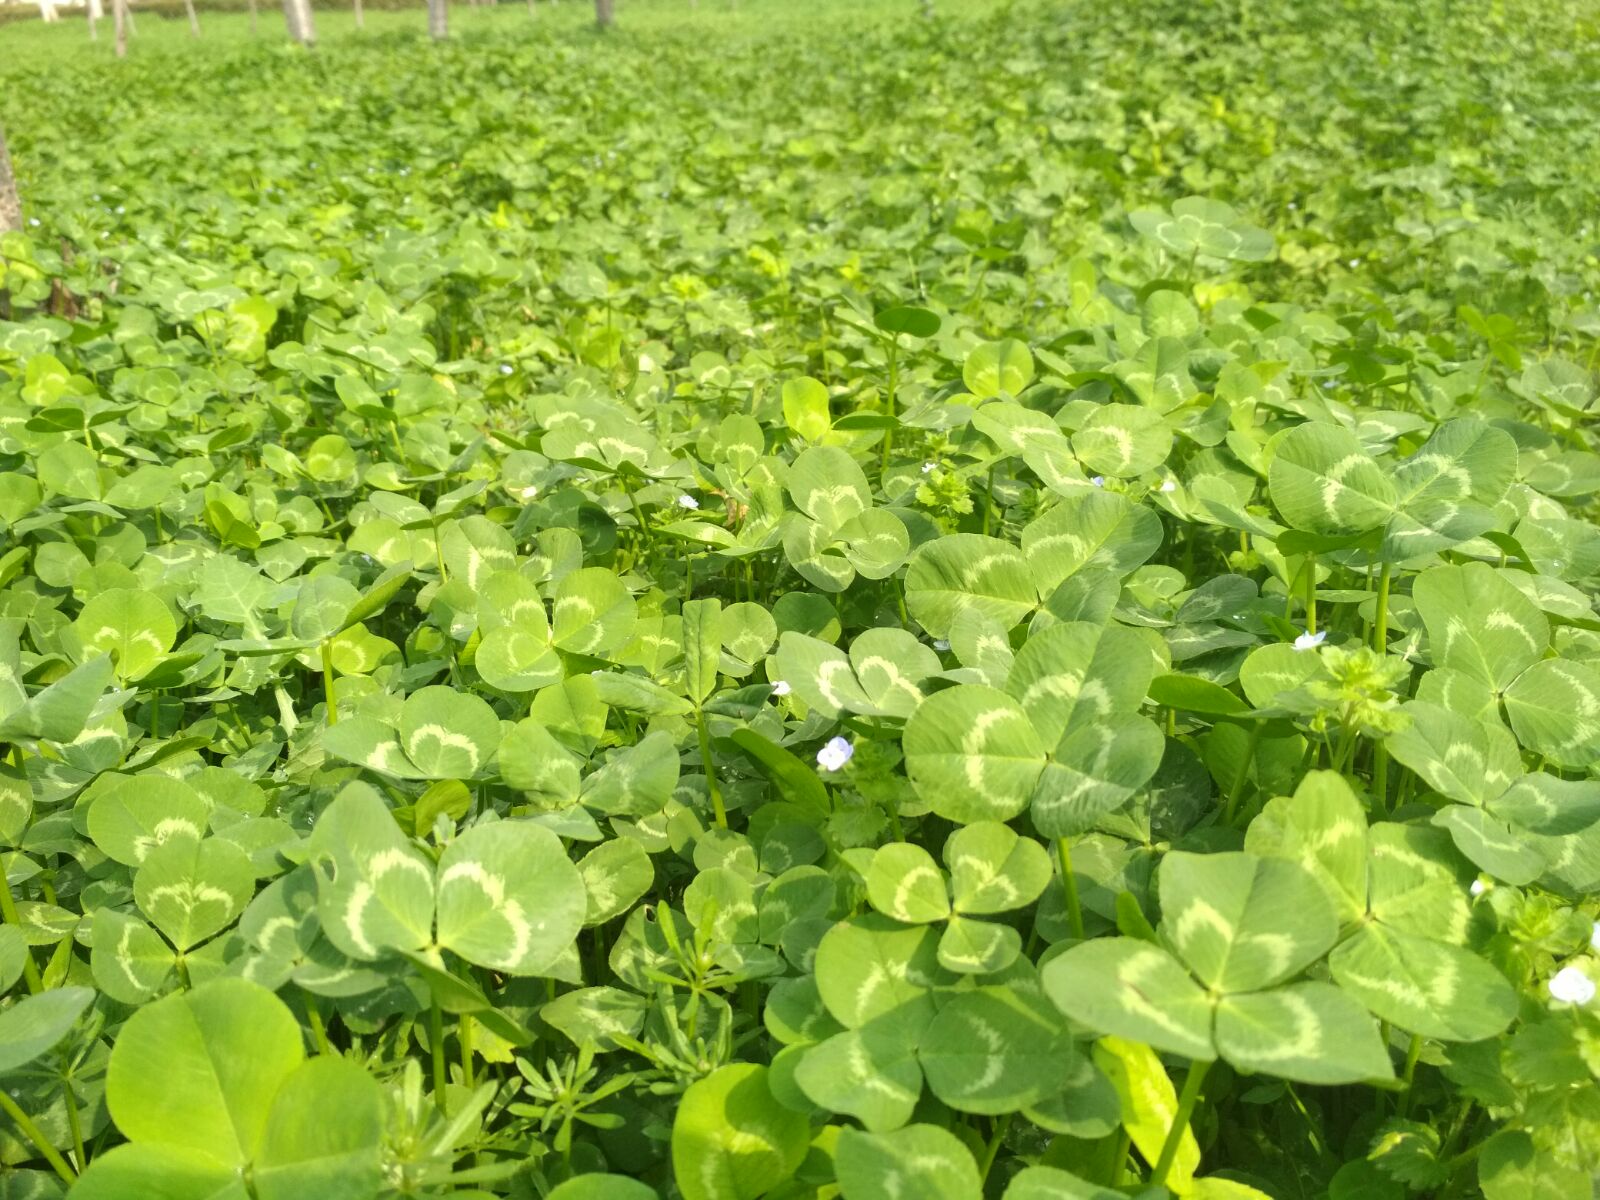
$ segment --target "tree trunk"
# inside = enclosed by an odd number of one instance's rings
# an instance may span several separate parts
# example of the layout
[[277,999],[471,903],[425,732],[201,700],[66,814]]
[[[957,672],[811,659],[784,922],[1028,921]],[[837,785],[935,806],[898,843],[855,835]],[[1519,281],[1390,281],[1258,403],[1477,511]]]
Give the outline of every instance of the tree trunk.
[[184,5],[189,25],[191,35],[195,37],[200,37],[200,27],[194,5],[193,0],[184,0]]
[[427,0],[427,21],[429,36],[435,40],[445,40],[448,36],[448,13],[447,0]]
[[59,19],[53,0],[38,0],[38,6],[42,20],[47,23],[53,23]]
[[91,40],[97,40],[98,34],[98,23],[103,16],[102,0],[88,0],[86,7]]
[[0,233],[21,229],[23,224],[20,201],[3,130],[0,130]]
[[291,37],[294,41],[309,46],[315,44],[315,33],[314,18],[309,0],[283,0],[286,23]]
[[126,0],[112,0],[114,27],[115,54],[118,59],[125,58],[127,51],[127,40],[129,21],[129,14]]
[[355,25],[357,29],[364,29],[364,9],[363,0],[354,0],[353,7]]
[[597,24],[602,30],[611,28],[614,23],[614,0],[595,0],[596,18]]
[[250,20],[250,31],[253,38],[258,33],[258,7],[257,0],[248,0],[248,5]]

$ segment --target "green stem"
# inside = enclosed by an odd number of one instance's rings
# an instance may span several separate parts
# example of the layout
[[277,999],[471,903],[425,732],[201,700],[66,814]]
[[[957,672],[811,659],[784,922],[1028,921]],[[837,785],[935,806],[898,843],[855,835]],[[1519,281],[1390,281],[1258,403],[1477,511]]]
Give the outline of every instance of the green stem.
[[1058,854],[1062,870],[1063,885],[1070,929],[1073,937],[1081,941],[1085,936],[1082,916],[1076,882],[1070,854],[1070,838],[1062,837],[1057,840]]
[[1012,1113],[1005,1113],[994,1121],[991,1136],[987,1144],[980,1168],[980,1181],[986,1181],[988,1177],[1012,1118]]
[[700,754],[717,825],[724,829],[728,828],[726,812],[715,772],[708,728],[703,710],[697,712],[697,730]]
[[[21,928],[21,923],[9,881],[7,866],[4,857],[0,855],[0,916],[6,924]],[[25,946],[23,965],[25,977],[30,994],[37,994],[44,990],[42,978],[32,954],[31,946]]]
[[[897,338],[890,341],[887,348],[888,367],[887,412],[891,418],[896,417],[898,374]],[[886,473],[889,465],[893,438],[893,427],[885,429],[881,462],[881,473]]]
[[458,1029],[458,1040],[460,1044],[463,1079],[463,1084],[468,1088],[473,1087],[473,1020],[470,1014],[464,1013],[460,1015]]
[[1387,650],[1388,612],[1392,572],[1392,564],[1385,562],[1382,566],[1378,585],[1373,642],[1373,649],[1380,654],[1385,654]]
[[1230,825],[1234,821],[1248,775],[1253,756],[1261,738],[1265,722],[1258,719],[1252,726],[1238,771],[1230,788],[1224,811],[1224,823]]
[[0,1107],[16,1124],[25,1137],[32,1142],[60,1177],[69,1185],[76,1182],[77,1174],[56,1150],[38,1127],[4,1089],[0,1087]]
[[[1380,655],[1387,654],[1388,609],[1392,571],[1392,565],[1386,561],[1382,567],[1379,579],[1373,639],[1373,648]],[[1381,741],[1375,746],[1373,760],[1373,787],[1379,812],[1388,812],[1388,764],[1389,756],[1386,743]]]
[[1306,633],[1311,634],[1317,633],[1316,580],[1316,556],[1308,554],[1306,558],[1304,599],[1305,607]]
[[337,723],[337,708],[334,690],[334,670],[331,646],[331,639],[325,639],[321,644],[321,660],[327,715],[327,724],[331,726]]
[[63,1080],[63,1098],[74,1148],[74,1160],[77,1170],[82,1171],[87,1165],[87,1156],[82,1134],[80,1112],[73,1089],[72,1081],[70,1077]]
[[1210,1062],[1196,1062],[1191,1065],[1178,1098],[1178,1107],[1151,1177],[1151,1184],[1156,1187],[1165,1186],[1184,1134],[1188,1130],[1191,1116],[1199,1098],[1204,1079],[1211,1066]]
[[1399,1098],[1397,1106],[1397,1116],[1402,1119],[1407,1116],[1413,1095],[1412,1088],[1416,1066],[1422,1049],[1423,1040],[1420,1035],[1414,1034],[1411,1039],[1402,1073],[1401,1079],[1404,1089]]
[[311,1031],[320,1055],[331,1055],[333,1051],[326,1032],[326,1028],[316,999],[308,994],[305,1000],[305,1006]]
[[430,1045],[432,1062],[433,1090],[435,1105],[442,1115],[447,1113],[446,1097],[447,1069],[444,1046],[443,1013],[436,999],[430,1008]]

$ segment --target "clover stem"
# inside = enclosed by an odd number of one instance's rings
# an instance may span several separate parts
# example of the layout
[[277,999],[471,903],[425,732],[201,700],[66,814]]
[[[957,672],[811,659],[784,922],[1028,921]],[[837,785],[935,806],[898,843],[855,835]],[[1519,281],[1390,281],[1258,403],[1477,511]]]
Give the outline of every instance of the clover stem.
[[327,1035],[325,1025],[315,998],[308,994],[306,998],[305,1007],[313,1038],[318,1048],[318,1053],[322,1055],[331,1055],[333,1051]]
[[0,1107],[15,1123],[24,1136],[31,1141],[60,1177],[69,1185],[76,1182],[77,1174],[57,1151],[37,1126],[4,1089],[0,1087]]
[[[1392,565],[1386,561],[1382,567],[1378,585],[1373,642],[1373,648],[1380,655],[1387,654],[1388,608],[1392,571]],[[1388,753],[1386,743],[1380,741],[1374,748],[1373,769],[1373,788],[1380,811],[1388,811],[1387,795]]]
[[473,1019],[470,1014],[464,1013],[460,1015],[458,1026],[458,1040],[460,1044],[463,1084],[468,1088],[473,1087]]
[[[888,416],[892,418],[896,416],[897,403],[896,399],[898,380],[898,341],[896,336],[887,343],[888,377],[886,402]],[[893,436],[893,427],[885,428],[881,464],[881,471],[886,472],[889,466]]]
[[337,723],[337,706],[334,689],[334,670],[331,646],[331,639],[324,639],[321,644],[321,662],[327,714],[327,724],[331,726]]
[[1253,757],[1261,738],[1265,722],[1259,720],[1253,723],[1241,760],[1240,765],[1228,794],[1224,810],[1224,823],[1229,825],[1233,823],[1249,772]]
[[[0,914],[5,924],[21,929],[21,923],[9,880],[7,865],[4,861],[0,861]],[[33,956],[31,946],[26,946],[23,960],[24,974],[30,994],[39,994],[43,989],[43,981]]]
[[1012,1118],[1012,1113],[1005,1113],[994,1120],[991,1136],[986,1146],[983,1159],[980,1165],[980,1181],[986,1181],[988,1177]]
[[1064,836],[1057,839],[1058,853],[1062,870],[1062,878],[1070,929],[1073,937],[1079,940],[1084,938],[1084,927],[1070,851],[1070,839]]
[[698,710],[696,720],[699,747],[704,771],[717,825],[724,829],[728,828],[726,812],[715,774],[709,732],[703,710]]
[[1316,563],[1315,556],[1308,553],[1305,566],[1305,590],[1304,594],[1306,633],[1314,635],[1317,631],[1316,588]]
[[1178,1105],[1173,1121],[1161,1150],[1150,1181],[1154,1187],[1165,1186],[1184,1134],[1188,1130],[1191,1116],[1198,1100],[1204,1079],[1211,1066],[1211,1062],[1196,1062],[1191,1064],[1178,1098]]
[[994,506],[994,498],[993,493],[996,464],[991,464],[988,472],[982,530],[983,536],[988,536],[990,532]]
[[1119,1127],[1112,1153],[1109,1183],[1114,1187],[1119,1187],[1123,1183],[1126,1163],[1132,1138],[1125,1127]]
[[74,1162],[77,1170],[82,1171],[87,1165],[87,1157],[83,1139],[80,1112],[72,1085],[72,1081],[70,1077],[63,1080],[63,1099],[74,1148]]
[[432,1061],[433,1091],[435,1104],[439,1112],[443,1115],[447,1113],[446,1101],[447,1069],[444,1046],[443,1013],[436,998],[430,1007],[430,1026],[429,1037]]
[[1422,1048],[1422,1036],[1413,1033],[1407,1052],[1406,1060],[1402,1072],[1401,1081],[1404,1088],[1397,1103],[1397,1115],[1401,1120],[1407,1116],[1412,1098],[1412,1085],[1416,1067]]

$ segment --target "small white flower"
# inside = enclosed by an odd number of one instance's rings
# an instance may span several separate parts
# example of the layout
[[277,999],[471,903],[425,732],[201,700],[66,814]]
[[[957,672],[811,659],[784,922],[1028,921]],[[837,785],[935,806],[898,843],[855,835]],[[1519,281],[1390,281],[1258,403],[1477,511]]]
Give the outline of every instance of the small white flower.
[[118,205],[114,211],[118,214],[125,214],[126,210],[124,205]]
[[1105,479],[1103,475],[1094,475],[1089,481],[1094,487],[1103,488],[1105,483]]
[[33,217],[29,219],[29,225],[35,227],[40,226],[41,222],[39,218]]
[[677,502],[680,507],[689,510],[696,510],[700,507],[699,500],[689,495],[685,494],[679,496]]
[[1551,997],[1560,1002],[1575,1005],[1586,1005],[1595,998],[1597,988],[1595,982],[1581,970],[1573,965],[1563,968],[1550,979],[1548,986]]
[[950,642],[945,639],[938,639],[933,642],[933,647],[936,651],[941,653],[946,652],[950,649]]
[[792,691],[791,685],[786,680],[779,680],[771,682],[772,694],[776,697],[781,697],[789,695]]
[[1359,259],[1350,259],[1348,265],[1351,269],[1359,268],[1361,260]]
[[530,484],[516,490],[517,495],[525,501],[533,499],[538,493],[538,486]]
[[1162,493],[1167,494],[1175,492],[1177,488],[1176,482],[1170,478],[1162,481],[1159,489]]
[[1469,887],[1469,893],[1474,897],[1480,897],[1488,890],[1487,885],[1482,879],[1474,879]]
[[1596,922],[1591,932],[1590,942],[1591,948],[1600,953],[1600,922]]
[[928,474],[932,472],[936,469],[937,463],[931,462],[924,462],[921,466],[921,472],[924,474]]
[[1327,630],[1322,630],[1315,633],[1306,632],[1296,637],[1293,645],[1296,650],[1304,650],[1313,649],[1319,646],[1326,640]]
[[1288,203],[1288,209],[1291,211],[1298,211],[1298,206],[1296,202],[1292,201]]
[[819,767],[824,771],[833,772],[841,769],[852,759],[854,752],[854,746],[844,737],[835,736],[817,752],[816,760]]
[[514,372],[514,367],[508,363],[502,363],[499,367],[500,373],[504,376],[511,376]]

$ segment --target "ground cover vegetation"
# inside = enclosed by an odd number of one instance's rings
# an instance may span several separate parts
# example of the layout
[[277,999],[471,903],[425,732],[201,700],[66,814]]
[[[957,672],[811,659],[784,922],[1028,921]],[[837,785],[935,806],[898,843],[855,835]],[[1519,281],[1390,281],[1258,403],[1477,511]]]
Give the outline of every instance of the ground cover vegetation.
[[1004,1200],[1589,1198],[1599,1161],[1600,628],[1596,355],[1600,355],[1600,28],[1581,3],[945,3],[752,3],[738,8],[637,3],[600,36],[583,5],[471,11],[436,45],[413,13],[374,13],[360,35],[325,13],[312,51],[211,13],[202,42],[146,22],[123,62],[64,26],[6,29],[0,83],[26,220],[0,247],[0,738],[1,1195],[14,1198],[549,1197],[555,1200]]

